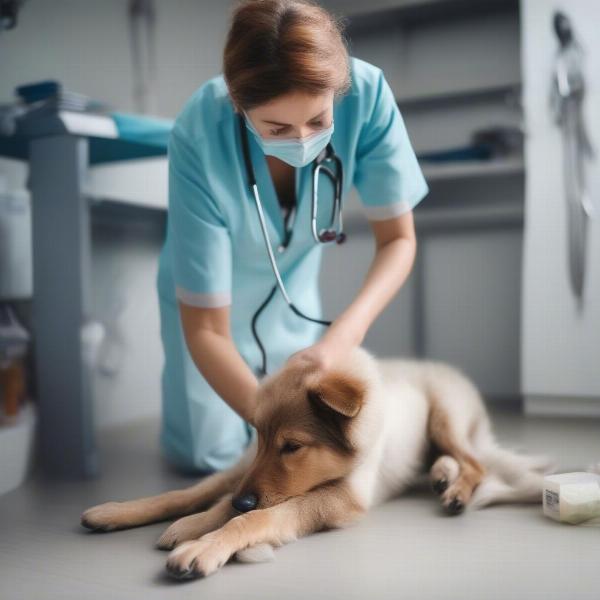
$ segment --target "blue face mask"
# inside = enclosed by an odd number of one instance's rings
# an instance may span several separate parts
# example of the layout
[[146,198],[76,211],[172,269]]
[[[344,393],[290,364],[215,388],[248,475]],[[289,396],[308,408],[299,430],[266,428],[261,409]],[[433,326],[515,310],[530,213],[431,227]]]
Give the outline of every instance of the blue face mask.
[[294,167],[302,167],[311,163],[328,144],[334,131],[334,127],[333,120],[330,127],[303,138],[275,139],[263,139],[253,126],[247,114],[244,113],[247,127],[254,135],[257,142],[265,154],[276,157]]

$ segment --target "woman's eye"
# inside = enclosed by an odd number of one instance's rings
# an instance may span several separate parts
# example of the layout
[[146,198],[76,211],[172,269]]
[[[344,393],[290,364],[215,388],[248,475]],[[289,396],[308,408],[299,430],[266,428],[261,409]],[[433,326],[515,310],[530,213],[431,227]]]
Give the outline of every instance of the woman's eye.
[[[277,136],[285,134],[290,129],[287,127],[282,127],[284,128],[275,129],[271,129],[270,131],[270,135],[275,136]],[[311,122],[310,125],[311,127],[319,129],[324,127],[322,120],[317,122]]]
[[287,441],[289,442],[285,442],[281,449],[281,453],[284,454],[290,454],[296,452],[301,446],[301,445],[295,442],[291,442]]

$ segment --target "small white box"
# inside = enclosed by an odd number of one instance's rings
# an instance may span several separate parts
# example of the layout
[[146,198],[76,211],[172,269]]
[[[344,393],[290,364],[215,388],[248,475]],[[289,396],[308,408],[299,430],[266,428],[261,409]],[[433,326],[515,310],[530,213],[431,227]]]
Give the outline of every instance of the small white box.
[[600,475],[586,472],[575,472],[544,476],[543,509],[545,515],[558,521],[576,524],[600,516]]

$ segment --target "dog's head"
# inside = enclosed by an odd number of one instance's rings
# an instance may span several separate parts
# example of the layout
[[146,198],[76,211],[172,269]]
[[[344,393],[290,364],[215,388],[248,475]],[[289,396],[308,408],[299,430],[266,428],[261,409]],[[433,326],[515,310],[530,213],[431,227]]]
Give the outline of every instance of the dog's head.
[[258,390],[257,405],[254,421],[258,436],[256,457],[234,494],[233,506],[240,511],[266,508],[302,494],[318,486],[346,476],[353,468],[358,449],[353,434],[366,397],[367,383],[358,376],[342,370],[321,371],[305,361],[290,361],[277,373],[264,380]]

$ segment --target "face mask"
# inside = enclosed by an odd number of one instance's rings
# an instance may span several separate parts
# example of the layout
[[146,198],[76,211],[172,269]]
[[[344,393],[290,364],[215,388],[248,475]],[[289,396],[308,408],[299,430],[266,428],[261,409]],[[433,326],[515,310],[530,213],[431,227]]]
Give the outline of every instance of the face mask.
[[263,139],[253,126],[247,114],[244,113],[247,127],[254,135],[257,142],[265,154],[276,157],[294,167],[303,167],[313,161],[328,144],[334,131],[334,127],[333,120],[330,127],[303,138],[277,139]]

